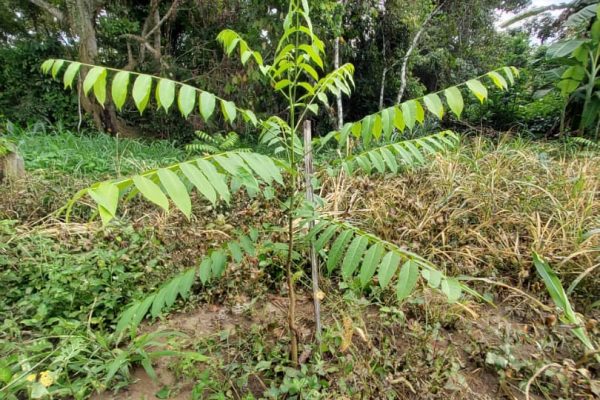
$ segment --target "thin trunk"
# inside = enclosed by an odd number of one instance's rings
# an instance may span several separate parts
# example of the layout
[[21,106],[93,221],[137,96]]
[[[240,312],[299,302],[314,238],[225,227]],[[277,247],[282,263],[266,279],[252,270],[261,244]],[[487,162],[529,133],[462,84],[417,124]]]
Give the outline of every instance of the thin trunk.
[[380,89],[379,104],[379,108],[380,112],[383,109],[384,105],[384,101],[385,87],[386,77],[388,70],[386,67],[384,67],[382,73]]
[[[338,130],[342,129],[344,123],[343,112],[342,94],[341,92],[336,96],[337,112],[337,120]],[[340,46],[340,39],[338,36],[335,40],[334,49],[334,69],[338,69],[340,65],[340,56],[339,52]]]
[[[343,16],[342,18],[342,22],[340,26],[340,31],[334,42],[334,68],[337,69],[340,67],[340,36],[342,35],[343,21]],[[343,109],[342,93],[340,92],[336,98],[337,112],[337,124],[338,130],[341,130],[344,124]],[[340,0],[338,4],[341,4],[343,9],[345,5],[345,0]]]
[[433,18],[441,9],[445,3],[442,3],[433,11],[428,15],[417,32],[413,39],[411,44],[404,57],[402,62],[401,75],[400,77],[401,81],[401,86],[398,93],[396,103],[398,105],[401,101],[405,91],[407,83],[407,68],[409,59],[413,52],[416,48],[419,42],[421,36],[424,32],[428,24]]
[[[306,197],[307,202],[312,205],[314,204],[314,190],[312,185],[313,169],[312,139],[311,122],[307,120],[304,123],[303,129],[304,137],[304,169],[305,175]],[[317,257],[314,245],[311,243],[310,252],[311,272],[313,293],[313,297],[315,324],[315,337],[320,344],[322,330],[321,321],[320,300],[321,292],[319,288],[319,269]],[[308,224],[311,231],[315,224],[313,220]]]
[[384,105],[385,85],[387,72],[388,72],[387,64],[386,49],[385,22],[385,4],[382,0],[382,5],[383,9],[382,14],[382,47],[383,68],[382,72],[380,88],[379,104],[378,108],[380,112],[383,109]]
[[[95,64],[98,53],[95,21],[98,9],[103,5],[99,0],[65,0],[66,14],[44,0],[30,0],[31,3],[45,10],[66,26],[74,37],[79,39],[79,61],[89,64]],[[110,97],[110,93],[107,93],[107,100],[105,108],[80,93],[79,100],[82,108],[91,115],[95,124],[98,129],[114,134],[119,133],[123,136],[137,136],[137,131],[118,118]],[[82,79],[87,72],[85,67],[82,71]]]
[[155,57],[159,62],[160,60],[162,55],[161,46],[161,35],[160,22],[161,20],[160,15],[158,7],[155,11],[154,16],[155,29],[153,34],[154,38],[154,41]]

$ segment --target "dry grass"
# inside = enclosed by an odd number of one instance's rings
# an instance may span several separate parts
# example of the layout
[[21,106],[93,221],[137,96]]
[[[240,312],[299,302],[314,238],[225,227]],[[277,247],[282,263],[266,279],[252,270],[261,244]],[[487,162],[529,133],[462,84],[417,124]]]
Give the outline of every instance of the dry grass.
[[[439,157],[426,168],[392,177],[361,177],[327,182],[326,189],[336,199],[335,204],[355,222],[383,237],[429,258],[453,274],[508,278],[512,284],[528,287],[536,281],[531,259],[532,249],[544,255],[567,282],[600,262],[600,164],[600,154],[570,153],[556,144],[540,144],[526,143],[506,137],[497,144],[482,138],[467,141],[454,153]],[[589,290],[598,290],[591,275],[581,283]]]

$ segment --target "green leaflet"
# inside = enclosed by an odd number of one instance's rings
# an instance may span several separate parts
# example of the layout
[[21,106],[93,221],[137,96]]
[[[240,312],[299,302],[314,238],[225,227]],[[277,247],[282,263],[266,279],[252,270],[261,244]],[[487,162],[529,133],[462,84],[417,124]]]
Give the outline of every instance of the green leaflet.
[[383,258],[380,264],[378,274],[378,278],[379,284],[382,288],[386,288],[394,275],[398,267],[401,260],[400,256],[394,252],[390,250]]
[[410,296],[414,289],[416,285],[418,279],[419,273],[419,268],[417,264],[411,260],[406,261],[401,269],[398,279],[396,291],[397,297],[400,302]]
[[498,88],[502,90],[506,90],[508,88],[508,84],[502,75],[501,76],[498,72],[492,71],[487,74]]
[[258,120],[255,114],[250,110],[244,110],[242,111],[242,115],[243,117],[245,122],[251,122],[254,127],[256,127],[258,123]]
[[373,119],[372,132],[373,137],[377,140],[381,138],[383,126],[382,125],[382,119],[381,115],[377,114],[376,114]]
[[169,203],[167,198],[158,185],[149,179],[143,176],[134,176],[132,179],[135,186],[146,199],[164,209],[165,211],[169,211]]
[[161,183],[179,210],[189,219],[191,214],[191,201],[187,189],[183,183],[175,173],[168,169],[164,168],[158,170],[157,173]]
[[187,118],[194,108],[196,99],[196,89],[191,86],[187,85],[182,85],[179,91],[178,100],[178,107],[182,115]]
[[239,155],[246,163],[265,183],[270,184],[274,180],[280,184],[283,184],[283,179],[278,169],[270,158],[265,156],[259,155],[255,153],[239,153]]
[[[352,134],[355,138],[359,138],[361,135],[363,122],[362,121],[358,121],[358,122],[353,123],[350,130]],[[345,141],[343,144],[345,145]]]
[[330,225],[320,234],[318,239],[314,242],[314,246],[316,253],[320,252],[333,236],[337,230],[339,228],[335,225]]
[[368,156],[361,154],[362,155],[358,155],[355,159],[357,163],[360,167],[367,175],[371,173],[372,167],[372,166],[368,157]]
[[98,209],[104,226],[115,217],[119,199],[119,190],[117,186],[110,182],[104,182],[94,189],[88,189],[88,193],[98,205]]
[[374,151],[370,151],[368,154],[370,160],[372,164],[376,168],[378,172],[383,174],[385,171],[385,164],[383,159],[381,155],[375,150]]
[[197,167],[190,163],[182,163],[180,166],[182,172],[192,184],[196,187],[198,191],[214,205],[216,203],[217,197],[215,190],[205,177]]
[[186,271],[178,282],[178,287],[180,296],[185,299],[188,297],[195,278],[196,271],[195,268],[191,268]]
[[357,236],[352,242],[348,248],[342,266],[342,277],[345,279],[351,277],[358,266],[361,260],[363,254],[369,242],[368,238],[364,236]]
[[384,160],[389,169],[392,173],[397,173],[398,169],[398,165],[395,157],[392,153],[387,147],[383,147],[382,149],[381,147],[381,153]]
[[142,74],[137,77],[134,83],[132,91],[132,95],[135,104],[137,108],[140,112],[140,115],[144,111],[147,105],[150,98],[150,94],[152,85],[152,77],[148,75],[144,75]]
[[277,82],[274,87],[275,90],[281,90],[287,87],[292,83],[291,80],[287,79],[283,79],[283,80]]
[[423,98],[423,100],[428,110],[433,114],[440,120],[444,117],[444,109],[441,100],[437,94],[433,93],[428,95]]
[[441,286],[441,290],[447,297],[449,303],[454,303],[459,300],[462,293],[461,283],[455,278],[446,278],[442,280]]
[[322,69],[324,68],[322,59],[319,54],[318,49],[316,51],[313,46],[306,44],[300,44],[299,49],[303,50],[310,58],[312,61]]
[[227,157],[223,155],[215,155],[213,158],[225,171],[234,177],[240,175],[244,171],[251,172],[247,168],[245,164],[238,159],[230,155]]
[[345,230],[337,237],[328,253],[327,264],[327,271],[329,275],[336,266],[337,266],[346,247],[353,235],[353,232],[350,230]]
[[417,122],[421,123],[422,125],[425,119],[425,111],[422,105],[421,104],[418,100],[412,100],[415,104],[416,115],[415,117]]
[[479,100],[482,104],[488,97],[488,93],[487,88],[479,81],[474,79],[466,82],[467,87],[471,90],[471,91]]
[[464,101],[462,95],[460,91],[457,87],[450,87],[444,91],[447,103],[451,111],[455,114],[458,119],[461,115],[464,109]]
[[227,258],[224,252],[220,250],[216,250],[211,253],[211,263],[212,277],[216,278],[220,278],[225,270]]
[[421,150],[425,150],[427,153],[431,154],[435,154],[437,151],[437,149],[434,149],[428,142],[425,138],[419,138],[414,140],[414,142],[419,145],[419,149],[420,149],[422,153],[425,153]]
[[245,235],[240,238],[240,239],[239,243],[242,249],[249,255],[254,257],[256,254],[256,249],[255,247],[252,239]]
[[511,68],[507,67],[503,67],[503,70],[509,81],[511,85],[514,85],[515,81],[515,77]]
[[413,141],[407,141],[400,143],[403,144],[406,149],[408,149],[418,162],[418,164],[422,164],[426,161],[425,160],[422,154],[413,143]]
[[442,278],[442,274],[441,272],[434,269],[423,269],[421,272],[422,276],[427,280],[430,287],[435,288],[439,287]]
[[161,312],[164,307],[171,307],[175,302],[180,291],[179,289],[180,281],[189,275],[185,274],[181,274],[176,276],[169,281],[165,284],[155,293],[153,302],[151,307],[150,312],[153,318],[155,318],[160,315]]
[[376,243],[370,247],[365,254],[362,266],[361,267],[359,275],[360,283],[364,288],[371,280],[376,271],[385,249],[380,243]]
[[394,112],[395,110],[394,117],[394,125],[399,131],[404,132],[406,125],[403,114],[402,110],[398,107],[394,107]]
[[414,127],[416,122],[416,118],[417,110],[416,103],[413,99],[412,101],[406,102],[401,105],[403,120],[406,126],[412,131]]
[[63,77],[64,87],[65,89],[68,88],[72,87],[72,84],[75,77],[79,71],[80,67],[81,67],[81,63],[77,62],[73,62],[71,63],[70,63],[65,72]]
[[374,117],[372,116],[366,116],[362,121],[361,130],[361,134],[363,142],[365,147],[369,147],[369,145],[371,141],[372,135],[373,121]]
[[93,88],[96,82],[100,77],[102,75],[106,76],[106,69],[102,67],[93,67],[87,74],[84,80],[83,85],[84,94],[87,96],[92,88]]
[[51,70],[52,76],[55,79],[58,73],[64,64],[64,60],[56,60],[52,66],[52,72]]
[[199,168],[203,173],[219,195],[225,202],[229,204],[231,196],[228,188],[227,183],[226,177],[218,172],[215,166],[208,161],[203,159],[199,159],[195,161]]
[[217,37],[217,40],[222,43],[228,55],[234,50],[237,43],[239,43],[240,39],[237,33],[230,29],[226,29],[221,31]]
[[43,62],[41,66],[41,69],[44,74],[47,74],[50,69],[54,63],[56,61],[53,59],[48,59]]
[[175,96],[175,82],[171,80],[167,79],[160,79],[157,85],[156,90],[156,100],[159,108],[161,107],[167,112],[173,103]]
[[211,93],[204,91],[200,93],[199,104],[200,113],[205,121],[208,121],[212,115],[214,111],[215,105],[216,99],[215,101],[215,96]]
[[243,253],[241,248],[239,244],[235,242],[229,242],[227,245],[230,253],[232,257],[235,262],[240,263],[243,259]]
[[408,166],[410,166],[414,164],[418,164],[418,160],[413,160],[413,156],[403,147],[405,147],[405,143],[401,142],[402,143],[396,143],[391,146],[396,152],[400,157],[403,162]]
[[381,117],[383,133],[385,140],[389,140],[394,127],[395,109],[394,107],[389,107],[391,108],[384,109],[381,114]]
[[106,71],[105,73],[100,75],[96,81],[93,88],[95,97],[101,106],[104,107],[104,104],[106,100],[106,75],[107,77]]
[[111,93],[112,99],[117,109],[120,111],[125,103],[126,100],[130,74],[126,71],[120,71],[113,77],[112,84]]
[[228,121],[232,124],[235,120],[237,111],[234,103],[230,101],[220,100],[221,106],[221,110],[226,121]]
[[119,317],[119,319],[115,328],[115,332],[118,334],[124,331],[128,327],[130,326],[133,317],[136,311],[139,304],[136,302],[123,311]]
[[212,275],[212,267],[211,269],[212,262],[210,258],[205,258],[201,263],[199,267],[199,277],[203,285],[205,285],[210,279]]

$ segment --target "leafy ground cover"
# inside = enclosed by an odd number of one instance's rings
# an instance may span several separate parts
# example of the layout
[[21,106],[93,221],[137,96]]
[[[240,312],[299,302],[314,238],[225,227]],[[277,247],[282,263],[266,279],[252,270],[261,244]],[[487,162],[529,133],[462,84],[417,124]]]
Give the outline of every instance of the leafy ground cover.
[[598,341],[598,264],[600,260],[600,153],[575,144],[530,142],[506,136],[497,141],[463,138],[462,145],[423,168],[393,177],[338,178],[321,171],[321,196],[330,198],[331,212],[400,246],[419,253],[453,275],[461,277],[493,304],[468,296],[452,306],[426,284],[402,304],[398,304],[393,288],[370,287],[366,292],[359,291],[360,282],[325,276],[322,283],[325,329],[321,346],[314,345],[312,308],[308,278],[297,276],[301,289],[299,307],[301,368],[291,368],[287,359],[286,324],[286,295],[273,249],[266,245],[239,263],[227,266],[226,278],[206,286],[194,286],[189,299],[177,303],[172,313],[147,322],[129,337],[119,337],[113,333],[117,317],[131,300],[141,299],[161,281],[196,263],[206,249],[235,235],[250,223],[278,216],[279,208],[245,195],[229,207],[212,207],[200,202],[190,223],[177,213],[166,215],[140,202],[130,202],[119,221],[104,229],[88,220],[89,212],[82,207],[69,225],[55,218],[40,219],[63,205],[74,192],[106,174],[128,173],[182,159],[186,154],[167,142],[151,144],[97,135],[80,136],[67,132],[41,135],[30,131],[14,131],[10,137],[26,157],[27,179],[0,187],[0,282],[5,294],[0,303],[0,398],[28,397],[87,398],[99,391],[95,398],[410,398],[521,399],[533,374],[546,367],[530,385],[531,398],[592,398],[599,395],[598,366],[571,332],[572,326],[562,323],[533,264],[532,250],[542,255],[558,274],[566,289],[578,282],[569,295],[594,341]]

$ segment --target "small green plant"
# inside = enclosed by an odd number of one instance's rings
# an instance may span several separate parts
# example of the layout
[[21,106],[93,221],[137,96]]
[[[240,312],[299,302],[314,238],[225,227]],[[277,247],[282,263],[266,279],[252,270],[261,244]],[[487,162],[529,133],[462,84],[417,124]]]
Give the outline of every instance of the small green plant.
[[[589,337],[586,331],[584,322],[574,310],[559,278],[549,265],[541,256],[534,252],[533,255],[533,261],[537,271],[545,284],[546,288],[558,310],[560,319],[564,323],[572,326],[571,331],[581,342],[589,352],[595,353],[596,349],[593,343]],[[596,358],[600,363],[600,355],[596,354]]]
[[[440,288],[451,302],[458,301],[465,288],[457,279],[447,277],[424,258],[362,230],[341,219],[322,217],[315,205],[306,201],[299,182],[307,181],[300,168],[305,151],[300,135],[304,122],[318,113],[320,105],[328,105],[330,95],[351,95],[354,66],[347,64],[324,74],[324,43],[314,33],[307,0],[291,0],[281,36],[270,64],[237,33],[231,30],[223,30],[217,38],[229,56],[237,49],[243,65],[252,61],[278,94],[285,100],[284,117],[274,116],[259,121],[255,114],[213,94],[170,79],[63,60],[47,60],[42,65],[42,71],[56,78],[65,66],[63,77],[65,87],[71,87],[78,74],[82,77],[82,87],[85,94],[93,93],[97,102],[103,105],[107,98],[107,80],[109,72],[113,75],[111,88],[112,100],[120,111],[131,96],[136,108],[142,113],[149,104],[153,86],[157,105],[167,113],[175,103],[183,117],[187,117],[196,109],[206,122],[219,111],[224,121],[233,124],[240,122],[260,128],[262,142],[272,150],[272,155],[232,150],[208,155],[123,179],[104,181],[78,192],[62,211],[69,215],[74,203],[85,197],[91,198],[104,224],[116,218],[119,204],[138,194],[166,211],[170,211],[171,203],[189,219],[192,213],[191,188],[196,188],[200,196],[211,203],[228,202],[240,187],[256,193],[262,188],[280,186],[286,197],[281,203],[285,218],[283,239],[280,247],[285,256],[282,264],[289,295],[288,325],[290,336],[290,359],[295,366],[298,362],[298,335],[295,312],[296,302],[295,284],[304,267],[305,254],[311,244],[326,261],[330,274],[339,268],[343,279],[358,279],[362,287],[372,284],[375,274],[383,288],[396,279],[397,298],[400,302],[411,295],[421,275],[433,288]],[[346,125],[339,131],[332,132],[321,145],[334,138],[346,155],[337,161],[337,166],[348,174],[397,172],[425,164],[429,155],[453,149],[458,143],[458,136],[449,131],[410,140],[399,140],[405,132],[411,131],[429,115],[442,119],[449,109],[459,118],[464,108],[464,100],[461,89],[465,89],[483,103],[489,95],[485,82],[506,91],[519,72],[513,67],[504,67],[443,91],[408,101]],[[186,297],[197,276],[203,284],[222,276],[227,265],[250,251],[259,235],[245,236],[209,253],[199,265],[166,282],[161,288],[125,311],[116,327],[118,332],[134,329],[148,313],[156,316],[172,305],[178,296]],[[316,222],[315,226],[306,236],[306,227]],[[130,94],[129,81],[135,79]]]
[[600,143],[595,142],[591,140],[581,137],[573,137],[569,139],[571,140],[570,141],[588,149],[593,150],[600,150]]
[[0,157],[2,157],[14,152],[15,151],[15,147],[13,143],[7,139],[2,137],[0,137]]
[[235,132],[231,131],[225,136],[221,134],[214,135],[210,135],[202,131],[195,131],[195,135],[197,140],[185,146],[187,152],[191,154],[198,153],[208,155],[228,151],[235,149],[238,151],[250,151],[250,149],[245,149],[239,148],[239,141],[240,143],[239,135]]

